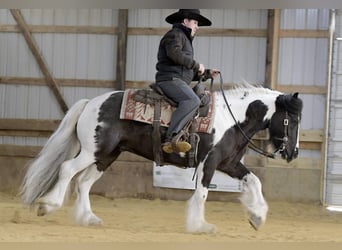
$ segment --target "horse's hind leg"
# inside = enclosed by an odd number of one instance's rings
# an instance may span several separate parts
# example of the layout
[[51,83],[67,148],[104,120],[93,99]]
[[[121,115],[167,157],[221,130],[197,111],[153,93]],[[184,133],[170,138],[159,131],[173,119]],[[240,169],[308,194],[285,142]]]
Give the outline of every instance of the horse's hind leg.
[[75,191],[77,195],[73,212],[74,219],[77,224],[86,226],[89,225],[101,225],[103,221],[92,212],[91,206],[89,198],[89,193],[92,186],[98,179],[102,176],[103,172],[98,170],[96,165],[94,164],[89,167],[81,172],[76,178],[75,183]]
[[[92,212],[91,206],[89,198],[89,193],[92,186],[102,175],[105,170],[109,167],[111,163],[115,161],[121,152],[118,148],[109,154],[100,151],[96,153],[97,157],[96,164],[92,164],[92,165],[81,172],[75,177],[75,189],[77,196],[74,207],[73,212],[74,219],[76,223],[84,226],[91,225],[101,225],[103,221]],[[114,138],[111,142],[115,142]]]
[[79,155],[75,158],[64,162],[61,166],[59,174],[58,180],[52,189],[45,195],[38,200],[39,205],[37,213],[39,217],[47,214],[61,207],[63,203],[65,196],[66,192],[70,182],[74,175],[83,170],[94,163],[94,156],[90,153],[85,150],[82,150]]

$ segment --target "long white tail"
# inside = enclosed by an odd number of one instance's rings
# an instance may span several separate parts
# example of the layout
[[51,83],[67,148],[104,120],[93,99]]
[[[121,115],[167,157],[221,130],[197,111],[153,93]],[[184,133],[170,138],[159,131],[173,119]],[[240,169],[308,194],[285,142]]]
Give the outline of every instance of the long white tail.
[[48,192],[56,182],[58,178],[60,166],[64,161],[75,157],[80,150],[80,146],[76,131],[76,125],[80,115],[89,101],[84,98],[73,105],[62,120],[58,128],[51,136],[35,160],[29,165],[21,186],[20,194],[25,205],[33,205],[35,201]]

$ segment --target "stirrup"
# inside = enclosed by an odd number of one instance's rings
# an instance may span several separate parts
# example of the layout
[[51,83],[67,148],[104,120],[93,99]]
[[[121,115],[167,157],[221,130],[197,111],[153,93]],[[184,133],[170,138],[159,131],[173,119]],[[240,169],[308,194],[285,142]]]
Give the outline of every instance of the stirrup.
[[184,136],[186,132],[183,130],[176,135],[172,138],[171,142],[167,142],[162,145],[162,148],[165,153],[178,153],[182,152],[184,153],[188,152],[191,148],[191,144],[185,141],[181,141],[180,139]]

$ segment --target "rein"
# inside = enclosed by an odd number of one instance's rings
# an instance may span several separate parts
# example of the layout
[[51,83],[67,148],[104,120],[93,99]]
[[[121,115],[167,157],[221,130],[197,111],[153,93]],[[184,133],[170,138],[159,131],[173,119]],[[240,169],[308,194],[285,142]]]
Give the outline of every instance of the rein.
[[[275,158],[275,153],[280,149],[277,149],[274,153],[270,153],[260,148],[252,142],[252,141],[244,132],[237,121],[232,111],[224,93],[223,84],[223,80],[221,72],[218,72],[220,76],[220,89],[222,93],[225,103],[228,108],[229,112],[233,119],[236,125],[241,133],[249,143],[249,148],[250,148],[256,152],[269,158]],[[282,150],[284,150],[286,146],[283,142],[283,146]],[[287,122],[288,124],[288,119]]]

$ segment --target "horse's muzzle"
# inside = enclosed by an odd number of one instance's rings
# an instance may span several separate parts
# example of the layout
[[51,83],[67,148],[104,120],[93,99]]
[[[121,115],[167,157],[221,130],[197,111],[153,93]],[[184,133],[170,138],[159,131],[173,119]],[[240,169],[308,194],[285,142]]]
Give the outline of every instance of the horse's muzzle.
[[282,151],[281,150],[281,155],[283,159],[287,161],[288,163],[297,158],[298,157],[298,153],[299,151],[297,147],[291,152],[290,152],[286,149]]

